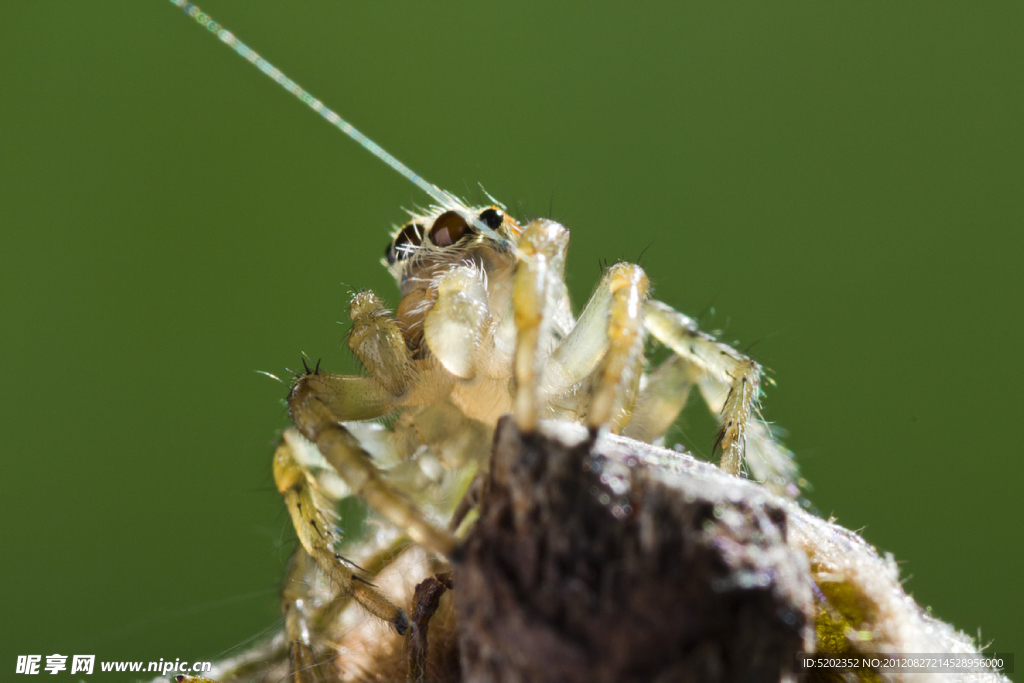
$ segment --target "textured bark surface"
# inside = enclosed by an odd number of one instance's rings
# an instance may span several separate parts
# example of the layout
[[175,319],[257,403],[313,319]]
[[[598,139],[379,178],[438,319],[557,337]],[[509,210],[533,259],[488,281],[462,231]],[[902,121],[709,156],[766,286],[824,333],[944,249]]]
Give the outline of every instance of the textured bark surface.
[[777,681],[791,676],[795,654],[812,646],[813,599],[808,564],[803,554],[787,544],[787,512],[766,499],[731,495],[730,487],[690,478],[683,487],[660,480],[651,469],[606,453],[584,434],[581,439],[539,434],[523,436],[507,418],[499,425],[490,472],[477,523],[456,566],[456,600],[464,681]]
[[[569,423],[544,423],[539,433],[525,438],[507,418],[499,424],[477,522],[453,561],[454,579],[446,593],[430,581],[407,599],[419,633],[404,640],[358,610],[354,615],[365,628],[347,628],[326,655],[337,666],[324,681],[569,681],[878,681],[998,683],[1009,679],[996,673],[898,674],[867,670],[793,675],[794,655],[802,650],[829,653],[977,653],[973,639],[933,617],[905,593],[894,558],[881,555],[856,533],[807,512],[794,501],[682,453],[607,434],[594,442],[583,428]],[[280,681],[290,668],[283,632],[249,651],[217,663],[212,677],[222,681]],[[440,568],[414,546],[405,550],[373,581],[384,582],[392,595],[431,576]]]

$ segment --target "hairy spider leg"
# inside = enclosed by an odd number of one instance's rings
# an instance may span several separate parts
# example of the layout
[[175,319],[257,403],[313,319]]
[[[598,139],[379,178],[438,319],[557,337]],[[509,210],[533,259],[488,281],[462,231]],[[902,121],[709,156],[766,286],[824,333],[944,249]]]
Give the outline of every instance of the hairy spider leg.
[[727,472],[738,476],[745,458],[755,475],[775,481],[789,481],[795,473],[795,466],[788,451],[776,442],[769,427],[760,420],[758,411],[761,389],[762,368],[759,364],[699,328],[695,320],[658,301],[651,301],[646,310],[644,324],[653,336],[698,371],[696,380],[709,407],[717,414],[720,427],[715,444],[722,452],[720,466]]
[[405,611],[395,605],[355,571],[354,567],[336,551],[341,538],[336,529],[336,517],[331,500],[322,492],[315,478],[296,456],[293,444],[302,437],[294,430],[288,429],[284,434],[274,456],[273,471],[276,485],[284,498],[294,527],[302,547],[334,582],[340,591],[348,593],[371,614],[391,624],[398,633],[403,634],[409,625]]

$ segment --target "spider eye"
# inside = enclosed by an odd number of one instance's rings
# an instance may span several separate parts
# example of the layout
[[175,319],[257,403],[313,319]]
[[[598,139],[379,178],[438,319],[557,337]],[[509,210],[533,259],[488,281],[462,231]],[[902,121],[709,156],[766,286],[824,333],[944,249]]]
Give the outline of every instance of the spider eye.
[[422,225],[412,223],[405,226],[386,249],[385,256],[389,264],[393,265],[397,261],[407,258],[412,254],[414,250],[422,244],[422,237],[424,233],[424,229]]
[[502,213],[496,209],[490,208],[483,211],[479,214],[479,220],[493,230],[497,231],[502,225],[504,218]]
[[458,212],[452,211],[448,211],[437,218],[429,233],[431,241],[438,246],[445,247],[453,244],[462,238],[468,232],[469,227],[466,221]]

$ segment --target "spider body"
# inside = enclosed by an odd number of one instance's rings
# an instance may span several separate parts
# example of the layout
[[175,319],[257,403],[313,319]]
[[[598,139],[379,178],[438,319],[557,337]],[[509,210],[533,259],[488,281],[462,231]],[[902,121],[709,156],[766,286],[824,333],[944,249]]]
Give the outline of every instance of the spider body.
[[[738,476],[745,461],[753,477],[792,493],[795,470],[791,457],[758,414],[763,370],[756,362],[699,329],[696,321],[653,299],[647,274],[636,264],[618,263],[605,269],[592,297],[578,316],[574,315],[565,281],[569,229],[548,218],[519,223],[499,205],[472,207],[432,185],[381,148],[189,2],[172,0],[231,48],[433,198],[435,206],[394,231],[382,261],[396,279],[401,297],[393,313],[373,291],[359,292],[349,304],[352,327],[346,343],[367,372],[357,375],[335,374],[316,366],[295,377],[286,401],[294,427],[285,430],[273,457],[273,474],[300,542],[281,596],[286,626],[276,638],[219,667],[215,678],[237,677],[256,668],[285,667],[296,683],[355,678],[372,666],[352,653],[402,649],[399,644],[381,645],[380,624],[401,637],[418,625],[401,605],[412,601],[413,582],[447,570],[467,534],[481,496],[498,419],[510,413],[519,432],[530,438],[546,420],[583,424],[592,437],[607,431],[651,444],[663,438],[696,387],[719,420],[720,468]],[[360,546],[341,555],[336,502],[345,496],[360,496],[384,521]],[[672,352],[658,367],[649,367],[645,350],[652,339]]]
[[[366,370],[366,375],[338,375],[316,368],[297,377],[287,398],[294,429],[287,430],[275,455],[274,474],[302,546],[289,579],[290,585],[313,585],[313,575],[327,575],[334,595],[318,604],[307,595],[286,588],[284,606],[293,670],[300,670],[324,651],[323,635],[331,631],[320,616],[332,600],[351,600],[402,636],[410,625],[407,613],[385,591],[369,583],[359,566],[338,554],[333,499],[346,494],[359,495],[399,533],[420,547],[438,572],[458,549],[467,517],[477,503],[497,419],[510,412],[523,432],[534,432],[542,419],[582,423],[594,434],[607,430],[648,442],[658,441],[674,421],[695,385],[719,415],[722,468],[738,475],[745,454],[753,472],[784,488],[792,474],[791,460],[756,413],[762,372],[758,364],[698,329],[693,320],[650,298],[648,275],[636,264],[618,263],[608,268],[579,318],[573,314],[564,280],[569,231],[554,221],[540,218],[521,225],[497,206],[473,208],[452,200],[396,230],[383,258],[399,284],[401,299],[393,315],[372,291],[356,293],[350,304],[352,327],[347,344]],[[649,336],[673,351],[666,362],[648,372],[644,353]],[[324,473],[341,486],[328,493]]]

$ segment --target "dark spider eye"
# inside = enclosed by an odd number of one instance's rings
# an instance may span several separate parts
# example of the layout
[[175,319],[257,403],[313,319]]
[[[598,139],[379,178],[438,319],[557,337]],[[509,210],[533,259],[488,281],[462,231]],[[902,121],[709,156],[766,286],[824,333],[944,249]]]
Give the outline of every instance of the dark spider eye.
[[409,257],[417,247],[421,245],[424,232],[423,226],[418,224],[407,224],[388,247],[385,252],[385,256],[389,264],[394,264],[397,260],[401,260]]
[[443,247],[451,245],[458,241],[468,232],[469,228],[465,219],[458,213],[454,211],[449,211],[438,217],[430,231],[429,235],[431,240],[435,245]]
[[490,208],[483,211],[479,214],[479,220],[493,230],[497,231],[502,224],[504,218],[501,212],[493,208]]

